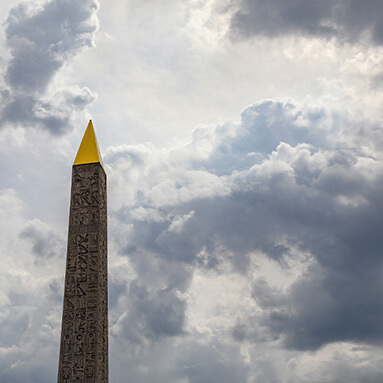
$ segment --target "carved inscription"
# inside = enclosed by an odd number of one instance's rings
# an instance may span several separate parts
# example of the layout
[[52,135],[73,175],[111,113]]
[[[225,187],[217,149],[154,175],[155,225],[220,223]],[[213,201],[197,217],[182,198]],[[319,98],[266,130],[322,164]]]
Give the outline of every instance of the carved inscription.
[[71,204],[70,213],[64,299],[60,353],[58,383],[108,383],[108,362],[107,261],[107,225],[106,196],[106,174],[99,163],[73,166]]

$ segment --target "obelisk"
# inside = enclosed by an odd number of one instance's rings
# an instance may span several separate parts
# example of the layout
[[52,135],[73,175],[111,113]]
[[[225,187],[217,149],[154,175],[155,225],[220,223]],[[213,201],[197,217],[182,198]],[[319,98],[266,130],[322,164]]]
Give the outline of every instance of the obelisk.
[[90,120],[73,165],[68,240],[61,338],[58,375],[58,383],[108,383],[108,318],[107,285],[107,212],[106,177],[92,122]]

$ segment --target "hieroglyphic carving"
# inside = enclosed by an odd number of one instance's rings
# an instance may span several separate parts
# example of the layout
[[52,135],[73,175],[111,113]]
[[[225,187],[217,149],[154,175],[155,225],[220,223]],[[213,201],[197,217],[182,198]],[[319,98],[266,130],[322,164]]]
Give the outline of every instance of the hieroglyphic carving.
[[73,165],[71,204],[70,213],[64,299],[58,383],[108,383],[108,362],[107,261],[107,222],[106,199],[106,175],[100,163]]

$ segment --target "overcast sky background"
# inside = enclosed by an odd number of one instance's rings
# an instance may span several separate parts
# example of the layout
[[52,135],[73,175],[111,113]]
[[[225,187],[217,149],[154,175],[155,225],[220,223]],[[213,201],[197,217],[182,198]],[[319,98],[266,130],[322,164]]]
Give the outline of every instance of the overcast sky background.
[[374,383],[383,382],[383,198],[383,112],[383,3],[379,0],[115,0],[111,2],[92,0],[39,0],[19,2],[2,0],[0,49],[0,383],[50,383],[56,381],[59,346],[71,172],[71,166],[89,119],[93,120],[108,176],[110,382],[161,383]]

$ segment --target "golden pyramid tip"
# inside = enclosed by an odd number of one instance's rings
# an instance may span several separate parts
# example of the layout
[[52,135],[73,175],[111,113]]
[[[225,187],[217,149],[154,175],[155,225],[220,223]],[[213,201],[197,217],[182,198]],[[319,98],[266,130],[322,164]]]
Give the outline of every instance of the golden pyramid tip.
[[100,152],[93,126],[92,120],[90,120],[77,153],[75,160],[73,165],[76,165],[92,163],[99,163],[103,166],[102,158]]

